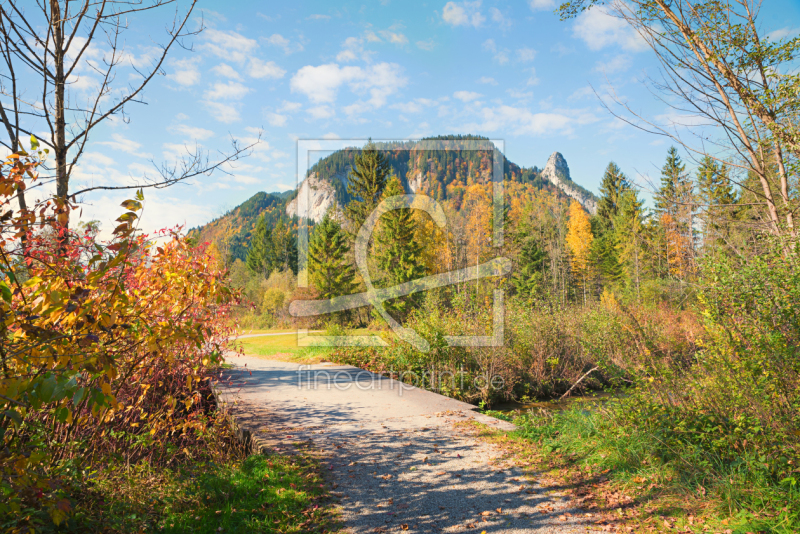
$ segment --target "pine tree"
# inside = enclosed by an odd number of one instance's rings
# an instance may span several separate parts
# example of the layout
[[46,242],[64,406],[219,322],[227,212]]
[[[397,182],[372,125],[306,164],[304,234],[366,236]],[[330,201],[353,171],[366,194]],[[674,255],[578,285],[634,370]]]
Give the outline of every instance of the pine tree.
[[577,201],[572,200],[569,209],[569,216],[566,241],[572,255],[572,269],[575,274],[581,281],[583,286],[584,304],[586,303],[586,282],[590,272],[590,253],[594,239],[588,215]]
[[633,284],[637,299],[641,298],[640,286],[642,267],[642,247],[646,237],[646,233],[644,225],[645,221],[643,210],[643,201],[638,198],[637,190],[630,189],[624,193],[620,201],[619,210],[613,221],[617,240],[616,244],[619,261],[627,272],[628,278]]
[[354,282],[355,274],[354,270],[348,259],[350,248],[347,237],[341,226],[326,213],[321,222],[315,227],[309,240],[308,260],[309,282],[319,291],[322,298],[327,299],[352,293],[355,286]]
[[349,230],[353,237],[357,234],[364,222],[377,206],[387,182],[391,169],[383,153],[376,146],[371,140],[364,147],[360,153],[355,156],[354,163],[348,179],[347,191],[352,200],[345,207],[344,213],[349,225]]
[[275,256],[272,239],[272,231],[267,228],[267,223],[263,214],[258,219],[252,235],[250,246],[246,259],[246,264],[250,270],[267,278],[273,269],[275,261]]
[[297,243],[296,236],[292,228],[280,217],[271,232],[274,255],[275,268],[283,271],[289,269],[296,274],[297,270]]
[[[383,272],[383,277],[380,283],[383,287],[389,287],[420,278],[426,274],[426,269],[423,262],[421,244],[416,240],[417,226],[413,216],[413,209],[403,208],[386,212],[380,219],[375,238],[375,256],[378,266]],[[417,293],[403,298],[394,299],[385,303],[386,309],[405,315],[418,300],[421,294]],[[398,177],[393,177],[384,190],[383,199],[398,195],[406,194]]]
[[543,268],[547,258],[547,254],[541,247],[533,237],[527,237],[523,242],[517,258],[515,271],[511,278],[511,282],[515,289],[517,294],[524,298],[531,300],[540,290],[544,280]]
[[737,213],[733,207],[737,202],[737,196],[729,177],[729,170],[726,164],[719,165],[713,158],[706,156],[702,160],[697,172],[697,177],[700,200],[704,206],[703,244],[705,248],[722,245],[729,233],[731,221],[736,218]]
[[667,158],[661,174],[661,186],[655,197],[655,209],[663,231],[667,234],[664,240],[666,248],[663,253],[672,274],[684,278],[693,270],[695,245],[694,214],[695,216],[693,185],[677,150],[674,146],[669,148]]
[[610,162],[607,167],[603,176],[600,188],[601,196],[598,206],[597,215],[603,222],[606,228],[610,227],[613,217],[618,214],[621,200],[626,191],[631,189],[630,183],[625,175],[621,170],[614,162]]
[[661,185],[655,196],[655,210],[658,214],[667,213],[671,215],[674,219],[678,219],[679,207],[680,203],[685,201],[685,197],[687,193],[691,188],[689,177],[685,170],[685,166],[677,150],[674,146],[669,148],[667,158],[661,172]]

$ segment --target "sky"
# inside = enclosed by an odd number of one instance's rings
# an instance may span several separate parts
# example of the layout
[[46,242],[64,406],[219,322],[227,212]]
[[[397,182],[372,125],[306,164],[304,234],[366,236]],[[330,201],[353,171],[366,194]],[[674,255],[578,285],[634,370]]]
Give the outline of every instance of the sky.
[[[171,53],[161,74],[148,85],[141,103],[126,107],[127,121],[111,120],[96,130],[73,178],[73,189],[85,184],[110,185],[130,184],[155,164],[171,163],[191,149],[207,150],[212,161],[230,149],[231,138],[247,145],[258,141],[249,156],[213,174],[162,190],[146,190],[142,227],[148,231],[180,224],[191,227],[206,223],[260,191],[283,191],[297,187],[297,139],[381,139],[414,139],[429,135],[476,134],[504,141],[506,157],[518,165],[543,167],[554,150],[564,154],[575,182],[597,193],[604,168],[613,160],[639,185],[658,177],[670,140],[637,130],[611,115],[601,104],[599,95],[615,94],[640,113],[664,124],[676,119],[672,110],[649,91],[641,80],[658,74],[655,56],[626,24],[595,8],[571,21],[560,21],[553,11],[557,0],[504,1],[496,0],[414,2],[391,0],[368,2],[245,2],[201,1],[189,24],[200,32]],[[166,9],[132,17],[124,38],[129,67],[147,68],[174,12]],[[800,1],[767,0],[760,17],[763,33],[779,37],[800,34]],[[132,194],[99,192],[84,196],[81,218],[99,220],[105,230],[113,228],[120,202]],[[89,67],[75,71],[70,88],[75,98],[95,87],[97,75]],[[128,67],[117,76],[121,83],[136,76]],[[96,60],[106,53],[100,42],[90,52]]]

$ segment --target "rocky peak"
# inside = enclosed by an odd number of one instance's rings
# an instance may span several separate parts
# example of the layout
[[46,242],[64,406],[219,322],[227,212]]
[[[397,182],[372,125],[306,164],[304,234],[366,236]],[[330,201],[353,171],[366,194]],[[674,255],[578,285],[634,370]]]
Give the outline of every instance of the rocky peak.
[[576,187],[571,178],[569,168],[565,159],[562,154],[558,152],[554,152],[548,160],[546,165],[542,171],[541,176],[563,191],[565,194],[581,203],[586,210],[593,214],[597,213],[597,201],[589,194],[585,193]]

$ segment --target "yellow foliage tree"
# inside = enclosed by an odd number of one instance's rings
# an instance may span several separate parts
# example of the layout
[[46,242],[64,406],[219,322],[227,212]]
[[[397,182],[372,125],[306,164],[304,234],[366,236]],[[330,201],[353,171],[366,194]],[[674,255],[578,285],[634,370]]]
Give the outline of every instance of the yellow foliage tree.
[[588,216],[584,209],[577,201],[573,200],[570,205],[569,210],[569,216],[566,240],[572,256],[571,261],[572,269],[575,274],[581,281],[583,286],[584,300],[584,305],[586,301],[586,281],[590,273],[590,251],[593,240],[593,236]]

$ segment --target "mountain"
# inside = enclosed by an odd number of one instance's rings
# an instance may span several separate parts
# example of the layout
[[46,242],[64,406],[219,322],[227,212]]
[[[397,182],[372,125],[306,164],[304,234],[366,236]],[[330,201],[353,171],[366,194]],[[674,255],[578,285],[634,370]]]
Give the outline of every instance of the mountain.
[[[226,214],[202,227],[191,230],[190,235],[200,241],[214,242],[226,257],[245,259],[257,218],[263,214],[271,227],[280,217],[295,227],[302,216],[317,223],[334,204],[344,205],[351,200],[347,190],[347,177],[360,148],[351,147],[335,152],[314,164],[297,190],[283,193],[258,193]],[[399,177],[407,191],[429,195],[438,201],[449,201],[459,210],[467,189],[473,183],[487,183],[492,180],[494,156],[493,151],[484,149],[486,138],[458,135],[429,138],[422,141],[401,141],[375,144],[384,152],[392,172]],[[503,157],[503,176],[506,181],[527,184],[536,189],[575,199],[590,213],[597,213],[597,197],[573,181],[565,158],[558,152],[553,152],[543,169],[521,167]]]
[[572,181],[567,163],[562,154],[558,152],[554,152],[550,157],[546,165],[541,173],[542,177],[557,187],[568,196],[576,200],[583,205],[584,208],[593,215],[597,213],[597,197],[587,190]]

